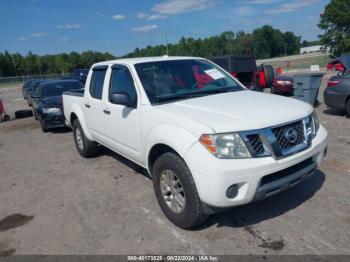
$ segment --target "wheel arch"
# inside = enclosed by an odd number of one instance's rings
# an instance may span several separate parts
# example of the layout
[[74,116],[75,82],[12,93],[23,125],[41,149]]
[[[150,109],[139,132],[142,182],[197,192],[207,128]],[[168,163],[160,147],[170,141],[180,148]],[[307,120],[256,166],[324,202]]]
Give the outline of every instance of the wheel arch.
[[73,105],[72,108],[69,118],[70,124],[73,129],[73,122],[77,119],[78,119],[80,123],[85,135],[89,140],[94,141],[94,140],[92,136],[88,130],[87,127],[84,115],[82,111],[79,106],[75,105]]
[[153,165],[156,159],[162,154],[166,152],[173,152],[179,156],[183,159],[185,159],[185,155],[195,142],[199,141],[198,140],[195,135],[180,127],[172,125],[166,124],[164,125],[160,125],[156,127],[150,132],[145,141],[149,141],[145,147],[145,152],[147,152],[145,155],[144,162],[148,169],[151,176],[152,172]]

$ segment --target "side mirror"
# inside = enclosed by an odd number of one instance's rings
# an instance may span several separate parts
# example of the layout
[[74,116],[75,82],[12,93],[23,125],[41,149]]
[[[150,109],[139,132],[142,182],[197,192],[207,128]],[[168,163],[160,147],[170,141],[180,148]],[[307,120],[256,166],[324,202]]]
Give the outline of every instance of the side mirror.
[[110,102],[114,104],[124,105],[125,106],[131,108],[136,108],[136,101],[133,101],[128,94],[121,92],[117,92],[119,93],[114,93],[110,95]]

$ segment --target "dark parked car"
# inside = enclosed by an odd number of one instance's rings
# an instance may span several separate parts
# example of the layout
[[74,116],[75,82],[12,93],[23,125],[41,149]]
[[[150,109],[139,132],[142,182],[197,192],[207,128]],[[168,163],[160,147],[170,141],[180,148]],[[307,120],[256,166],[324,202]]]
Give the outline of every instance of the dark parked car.
[[271,93],[275,94],[288,95],[293,95],[293,77],[289,75],[275,75],[274,78],[273,84],[271,88]]
[[42,130],[43,132],[47,132],[50,129],[57,128],[65,126],[65,120],[62,109],[63,105],[62,100],[62,94],[67,91],[80,89],[81,87],[80,82],[76,80],[58,80],[56,81],[50,81],[44,82],[39,85],[37,95],[35,101],[33,105],[35,118],[40,121]]
[[342,109],[346,111],[347,114],[350,118],[350,72],[345,74],[331,77],[328,82],[327,87],[324,92],[324,100],[325,104],[329,107]]
[[28,87],[32,81],[33,80],[29,80],[25,81],[22,87],[22,94],[24,99],[27,99],[28,95]]
[[345,110],[348,116],[350,116],[350,54],[346,54],[348,55],[343,55],[333,60],[331,63],[336,64],[342,64],[344,70],[339,71],[338,75],[330,78],[328,82],[327,87],[324,92],[324,100],[326,105],[330,107],[337,108]]
[[47,80],[32,80],[30,84],[28,85],[27,90],[27,101],[29,106],[32,106],[33,102],[33,96],[36,96],[37,86],[38,88],[39,84]]

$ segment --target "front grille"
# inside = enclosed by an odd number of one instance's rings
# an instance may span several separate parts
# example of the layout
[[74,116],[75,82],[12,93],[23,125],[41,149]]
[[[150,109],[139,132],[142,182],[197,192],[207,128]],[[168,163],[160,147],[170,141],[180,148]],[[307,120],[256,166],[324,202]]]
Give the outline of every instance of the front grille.
[[244,132],[240,132],[241,136],[245,142],[250,152],[253,157],[262,157],[271,156],[271,155],[277,159],[285,157],[296,153],[304,150],[309,147],[311,143],[310,136],[308,135],[310,127],[309,117],[304,118],[304,119],[283,125],[274,127],[255,130]]
[[253,151],[254,151],[254,155],[260,155],[265,153],[265,150],[262,142],[258,134],[254,134],[252,135],[247,135],[247,138]]
[[[271,130],[275,136],[281,149],[283,150],[287,150],[295,146],[303,143],[305,139],[304,134],[304,128],[303,123],[302,121],[298,121],[293,123],[278,127]],[[286,137],[286,132],[288,129],[292,129],[296,131],[297,135],[296,141],[294,142],[290,142]]]

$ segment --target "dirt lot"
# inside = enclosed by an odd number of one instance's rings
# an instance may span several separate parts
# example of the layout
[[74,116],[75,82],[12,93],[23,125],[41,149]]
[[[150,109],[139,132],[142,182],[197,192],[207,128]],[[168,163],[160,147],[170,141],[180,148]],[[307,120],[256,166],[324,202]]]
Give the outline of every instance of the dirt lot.
[[[106,149],[98,157],[86,160],[80,157],[76,151],[71,132],[67,130],[61,130],[44,134],[36,121],[32,118],[14,120],[0,125],[0,254],[181,254],[185,253],[208,254],[350,254],[350,119],[345,118],[343,112],[328,109],[322,104],[317,109],[321,122],[329,132],[329,155],[319,172],[308,180],[294,188],[264,201],[236,208],[213,216],[201,227],[191,231],[185,231],[175,227],[163,215],[155,199],[151,181],[142,170],[116,154]],[[1,90],[11,114],[18,109],[26,108],[26,102],[21,99],[20,88]],[[319,98],[322,102],[322,91]]]

